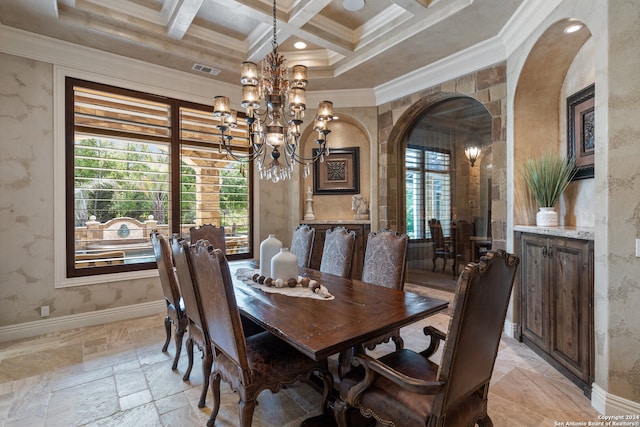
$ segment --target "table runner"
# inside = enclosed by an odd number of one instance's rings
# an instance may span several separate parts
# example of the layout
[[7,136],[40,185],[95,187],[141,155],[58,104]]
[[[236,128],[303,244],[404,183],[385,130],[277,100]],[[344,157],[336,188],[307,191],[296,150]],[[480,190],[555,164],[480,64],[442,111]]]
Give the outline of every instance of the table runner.
[[309,298],[323,300],[333,300],[335,297],[329,293],[325,286],[320,285],[322,290],[316,293],[312,291],[311,287],[304,287],[300,284],[301,276],[298,277],[298,283],[296,287],[288,287],[285,283],[284,287],[280,288],[273,286],[269,287],[258,283],[253,280],[253,275],[260,272],[256,269],[246,268],[239,268],[236,272],[236,277],[247,285],[261,290],[267,293],[273,293],[295,297]]

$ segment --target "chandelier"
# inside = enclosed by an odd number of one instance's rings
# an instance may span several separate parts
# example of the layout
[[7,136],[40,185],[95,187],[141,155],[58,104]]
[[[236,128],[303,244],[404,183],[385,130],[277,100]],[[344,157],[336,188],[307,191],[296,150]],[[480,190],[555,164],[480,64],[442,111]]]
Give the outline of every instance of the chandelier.
[[307,177],[310,172],[310,165],[317,161],[323,162],[330,150],[327,146],[328,122],[334,119],[332,101],[320,101],[312,130],[318,132],[317,148],[310,157],[304,157],[300,152],[300,127],[303,121],[306,104],[307,67],[303,65],[294,65],[291,70],[291,81],[289,77],[286,59],[277,52],[278,45],[276,37],[276,0],[273,4],[273,29],[272,52],[263,59],[260,66],[252,62],[242,62],[241,69],[242,99],[241,104],[246,113],[245,120],[248,126],[249,144],[249,154],[241,154],[233,151],[231,144],[232,136],[227,131],[237,126],[237,111],[231,109],[229,97],[215,96],[213,115],[220,119],[220,124],[216,126],[221,133],[221,145],[226,151],[227,155],[237,161],[246,162],[255,161],[261,179],[267,179],[275,182],[290,179],[295,164],[304,165],[303,176]]

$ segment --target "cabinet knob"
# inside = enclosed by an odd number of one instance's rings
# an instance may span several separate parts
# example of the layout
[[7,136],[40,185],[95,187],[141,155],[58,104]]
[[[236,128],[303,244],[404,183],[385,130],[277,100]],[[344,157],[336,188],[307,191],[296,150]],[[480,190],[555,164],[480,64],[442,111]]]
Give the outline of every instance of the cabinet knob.
[[545,257],[547,256],[547,247],[543,247],[542,250],[542,256]]

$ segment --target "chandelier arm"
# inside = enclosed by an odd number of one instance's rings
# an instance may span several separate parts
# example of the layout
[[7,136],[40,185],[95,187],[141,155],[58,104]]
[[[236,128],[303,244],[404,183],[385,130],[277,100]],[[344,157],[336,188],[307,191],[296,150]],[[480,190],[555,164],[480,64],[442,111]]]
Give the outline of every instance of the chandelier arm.
[[326,143],[323,143],[320,148],[317,154],[313,155],[310,157],[306,157],[298,154],[296,148],[291,148],[296,146],[291,144],[287,144],[286,150],[288,155],[294,160],[300,164],[313,163],[317,161],[326,154],[327,146],[326,148]]
[[227,144],[223,144],[225,151],[226,156],[231,158],[239,162],[245,163],[249,163],[255,160],[260,154],[259,152],[253,151],[245,155],[241,155],[234,153],[231,149]]
[[221,141],[219,144],[219,148],[222,147],[224,148],[226,156],[231,158],[239,162],[247,163],[251,162],[257,158],[259,154],[260,147],[256,147],[256,144],[252,143],[252,151],[245,155],[240,155],[233,152],[230,142],[233,138],[233,137],[229,135],[225,135],[226,130],[224,126],[218,126],[218,128],[221,132]]

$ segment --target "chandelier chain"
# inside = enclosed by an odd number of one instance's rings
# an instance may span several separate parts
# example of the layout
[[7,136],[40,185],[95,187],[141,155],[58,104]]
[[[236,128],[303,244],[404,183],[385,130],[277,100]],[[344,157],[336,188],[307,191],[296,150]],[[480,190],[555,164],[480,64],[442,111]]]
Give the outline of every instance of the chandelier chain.
[[273,5],[273,35],[272,46],[274,54],[277,50],[278,45],[277,41],[276,32],[277,34],[276,28],[277,30],[277,16],[276,18],[277,11],[276,4],[276,0],[274,0]]

